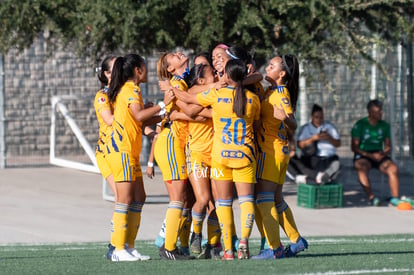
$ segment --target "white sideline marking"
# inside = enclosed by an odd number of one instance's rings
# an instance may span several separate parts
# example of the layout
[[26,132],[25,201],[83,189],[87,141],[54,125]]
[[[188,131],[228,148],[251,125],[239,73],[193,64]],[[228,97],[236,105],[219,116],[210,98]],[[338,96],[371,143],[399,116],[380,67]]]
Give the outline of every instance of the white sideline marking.
[[[378,239],[374,237],[364,238],[363,237],[359,238],[347,239],[349,238],[317,238],[305,237],[308,242],[314,244],[351,244],[372,243],[379,243],[388,244],[393,243],[414,242],[414,238],[399,238],[395,239],[391,238],[386,239],[382,239],[383,235],[380,235],[381,239]],[[260,243],[260,239],[250,239],[249,242],[252,243]],[[280,240],[284,243],[285,242],[289,242],[289,239],[283,238]]]
[[380,269],[368,270],[370,269],[362,270],[340,271],[329,271],[325,272],[309,273],[302,273],[305,275],[320,275],[324,274],[335,275],[354,274],[364,274],[383,273],[392,273],[413,272],[414,270],[414,269],[409,269],[405,268],[399,269],[393,269],[383,268],[385,269]]

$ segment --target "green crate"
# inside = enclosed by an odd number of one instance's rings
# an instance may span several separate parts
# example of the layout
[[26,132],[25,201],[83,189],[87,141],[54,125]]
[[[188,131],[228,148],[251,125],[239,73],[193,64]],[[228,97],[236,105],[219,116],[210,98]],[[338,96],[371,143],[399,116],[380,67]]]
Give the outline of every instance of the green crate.
[[297,205],[308,208],[318,208],[343,207],[343,188],[341,184],[335,183],[330,184],[322,185],[299,184],[297,191]]

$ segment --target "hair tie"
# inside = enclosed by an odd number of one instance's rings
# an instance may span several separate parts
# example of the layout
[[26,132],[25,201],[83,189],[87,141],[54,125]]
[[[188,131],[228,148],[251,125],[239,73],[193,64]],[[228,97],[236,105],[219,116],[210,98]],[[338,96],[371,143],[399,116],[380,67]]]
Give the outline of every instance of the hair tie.
[[285,55],[282,55],[282,64],[285,68],[285,69],[287,72],[289,76],[291,76],[291,72],[289,67],[288,66],[286,62]]
[[227,49],[225,51],[227,54],[229,56],[233,59],[238,60],[239,58],[233,54]]

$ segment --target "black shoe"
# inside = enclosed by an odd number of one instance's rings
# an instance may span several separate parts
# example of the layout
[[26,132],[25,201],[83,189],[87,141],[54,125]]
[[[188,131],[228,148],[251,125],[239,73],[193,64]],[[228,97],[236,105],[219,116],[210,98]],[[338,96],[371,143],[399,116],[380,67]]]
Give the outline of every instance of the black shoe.
[[186,255],[181,254],[179,250],[177,248],[172,251],[167,250],[163,244],[159,251],[159,255],[161,259],[170,260],[191,260],[196,258],[194,256]]
[[203,251],[201,251],[202,233],[198,234],[193,233],[191,237],[190,248],[192,253],[195,254],[199,254]]

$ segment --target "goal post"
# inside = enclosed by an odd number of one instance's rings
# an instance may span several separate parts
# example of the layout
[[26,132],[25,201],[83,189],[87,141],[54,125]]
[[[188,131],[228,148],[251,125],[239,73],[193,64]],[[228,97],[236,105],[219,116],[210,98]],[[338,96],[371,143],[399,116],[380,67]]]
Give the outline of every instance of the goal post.
[[[63,96],[53,96],[51,100],[52,105],[51,108],[51,117],[50,140],[50,149],[49,162],[54,165],[89,172],[100,173],[96,160],[95,152],[88,141],[85,137],[73,118],[71,116],[69,111],[64,102],[71,100],[79,100],[83,98],[71,95],[65,95]],[[92,163],[90,164],[69,160],[56,156],[56,118],[59,111],[62,115],[84,150]],[[105,179],[102,176],[102,195],[104,200],[115,201],[114,196]]]

